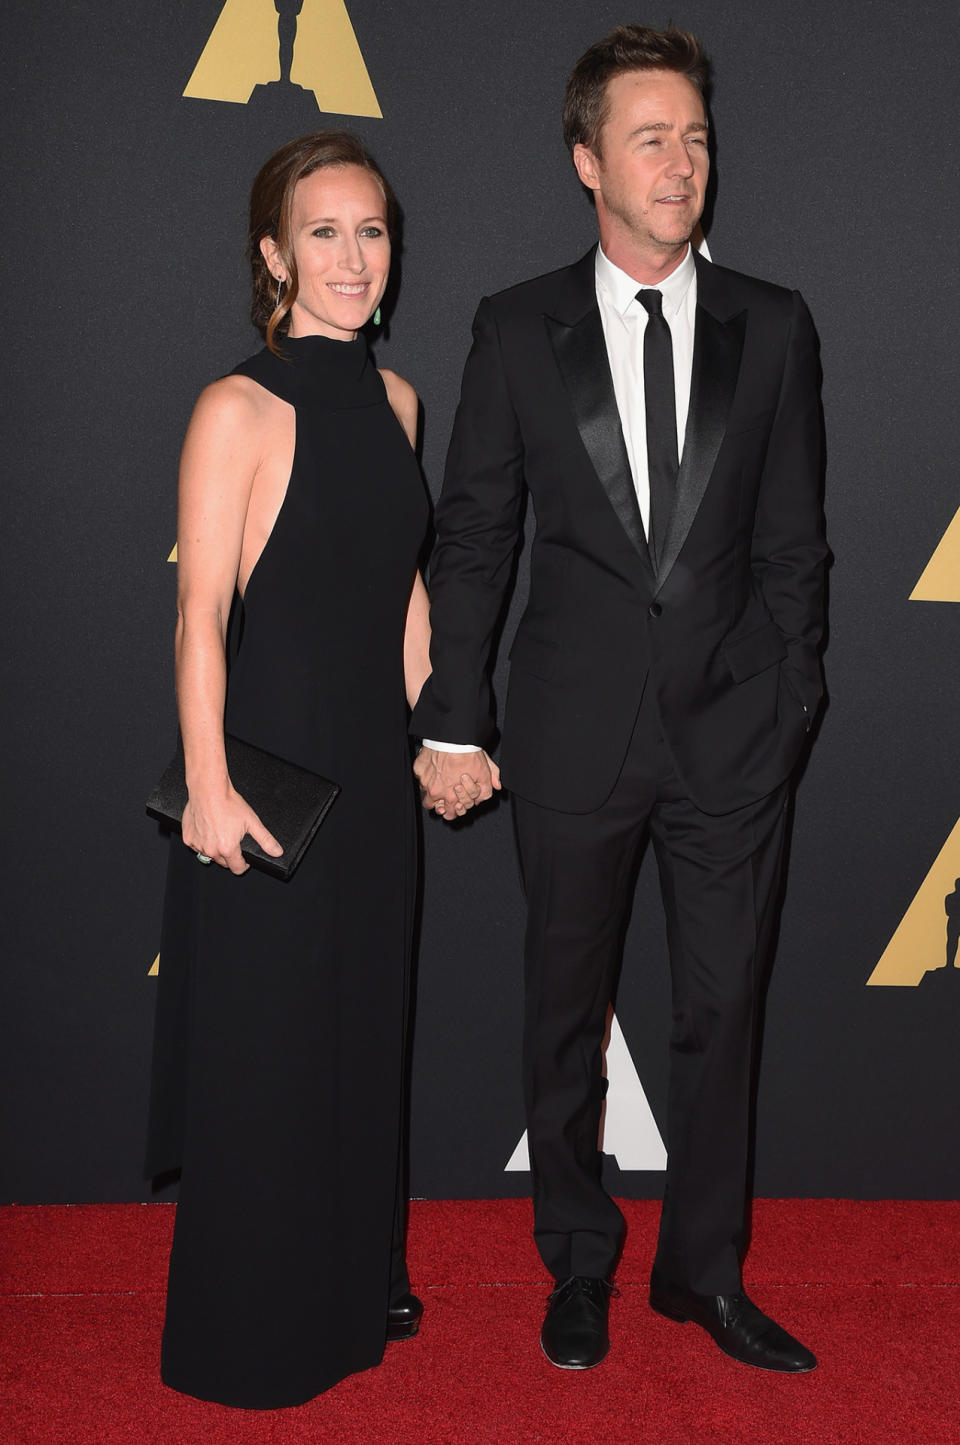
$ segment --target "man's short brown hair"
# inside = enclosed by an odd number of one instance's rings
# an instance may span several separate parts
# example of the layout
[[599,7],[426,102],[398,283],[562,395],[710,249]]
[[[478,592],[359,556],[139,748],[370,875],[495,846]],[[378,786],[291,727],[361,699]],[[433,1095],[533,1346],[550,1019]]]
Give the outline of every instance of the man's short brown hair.
[[709,61],[699,41],[693,34],[670,27],[662,31],[639,25],[622,25],[589,47],[576,64],[568,81],[563,110],[563,132],[565,142],[572,155],[575,144],[583,144],[598,156],[600,133],[608,114],[607,83],[618,74],[649,70],[669,70],[683,75],[694,86],[706,106],[709,81]]

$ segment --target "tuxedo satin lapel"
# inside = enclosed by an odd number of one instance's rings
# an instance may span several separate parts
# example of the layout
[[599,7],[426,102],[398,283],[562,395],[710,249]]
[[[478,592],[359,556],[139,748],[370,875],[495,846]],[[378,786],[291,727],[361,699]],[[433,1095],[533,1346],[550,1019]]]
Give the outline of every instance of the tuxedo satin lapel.
[[722,442],[739,372],[747,312],[742,312],[725,322],[718,320],[698,303],[696,314],[690,401],[682,456],[677,482],[675,503],[657,573],[657,581],[661,585],[676,560],[689,531],[706,489]]
[[571,403],[578,430],[591,462],[616,514],[643,561],[652,572],[643,525],[629,463],[616,401],[599,311],[594,304],[575,324],[566,324],[548,316],[544,318],[548,333]]

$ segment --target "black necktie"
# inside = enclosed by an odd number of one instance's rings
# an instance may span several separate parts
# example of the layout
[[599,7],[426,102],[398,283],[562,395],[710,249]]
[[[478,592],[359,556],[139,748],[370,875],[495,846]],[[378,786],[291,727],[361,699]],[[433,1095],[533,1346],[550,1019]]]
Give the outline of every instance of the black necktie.
[[644,375],[647,451],[650,502],[648,546],[655,569],[664,543],[674,503],[677,476],[679,468],[672,340],[669,326],[662,313],[662,293],[655,289],[641,289],[636,298],[649,314],[644,335]]

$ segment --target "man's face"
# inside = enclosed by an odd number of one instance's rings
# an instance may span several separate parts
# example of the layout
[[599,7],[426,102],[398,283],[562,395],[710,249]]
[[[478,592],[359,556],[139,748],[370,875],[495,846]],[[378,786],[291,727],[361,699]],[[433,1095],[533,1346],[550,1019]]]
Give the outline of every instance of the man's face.
[[614,238],[640,256],[660,258],[686,244],[702,213],[709,167],[706,118],[703,103],[695,87],[683,76],[673,71],[649,70],[617,75],[607,85],[608,116],[599,135],[600,156],[580,144],[574,149],[574,160],[581,179],[594,192],[602,238]]

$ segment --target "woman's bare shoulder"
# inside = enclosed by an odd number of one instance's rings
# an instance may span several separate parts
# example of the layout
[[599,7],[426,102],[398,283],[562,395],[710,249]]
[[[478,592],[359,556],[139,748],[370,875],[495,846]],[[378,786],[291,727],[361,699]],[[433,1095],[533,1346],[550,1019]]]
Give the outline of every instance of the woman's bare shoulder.
[[402,405],[408,407],[417,404],[418,398],[414,387],[397,373],[389,369],[381,368],[379,372],[386,388],[388,399],[392,406]]
[[260,422],[274,400],[271,394],[247,376],[231,374],[208,384],[200,394],[195,405],[193,417],[212,425],[240,426],[254,425]]
[[419,410],[419,398],[413,386],[398,374],[388,369],[380,369],[379,373],[384,383],[389,403],[413,446],[415,442]]

